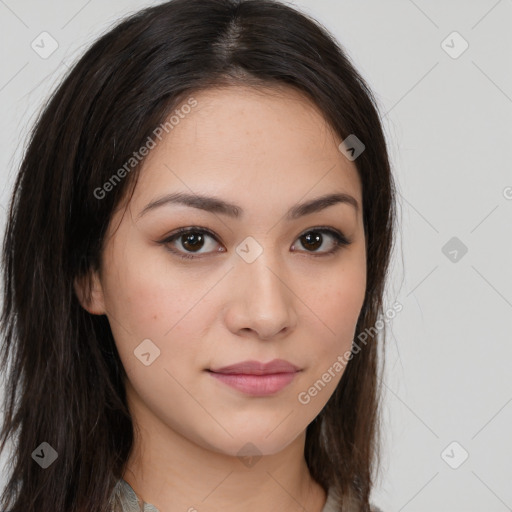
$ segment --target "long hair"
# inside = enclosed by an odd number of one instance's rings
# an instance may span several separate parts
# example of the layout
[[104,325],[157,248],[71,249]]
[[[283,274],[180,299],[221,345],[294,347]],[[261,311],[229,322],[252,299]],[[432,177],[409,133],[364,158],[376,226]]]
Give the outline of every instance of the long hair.
[[[354,133],[366,146],[354,162],[362,182],[367,265],[367,288],[355,335],[371,330],[383,311],[383,297],[393,241],[395,194],[386,145],[374,95],[331,34],[308,15],[275,0],[174,0],[134,13],[98,39],[70,70],[43,109],[31,133],[12,193],[2,251],[3,306],[1,319],[2,345],[2,370],[7,375],[0,452],[11,438],[13,447],[9,478],[0,501],[0,509],[15,512],[105,512],[113,488],[121,476],[133,444],[133,427],[123,383],[126,376],[106,316],[89,314],[80,304],[72,283],[99,266],[106,231],[113,214],[136,184],[143,158],[101,199],[97,191],[139,150],[182,101],[200,90],[235,84],[259,87],[294,87],[317,105],[332,128],[343,139]],[[332,397],[306,430],[305,458],[312,476],[325,490],[336,490],[339,507],[356,506],[358,510],[367,511],[379,461],[379,360],[377,340],[384,340],[381,332],[366,343],[350,361]],[[45,469],[41,467],[42,454],[58,460]]]

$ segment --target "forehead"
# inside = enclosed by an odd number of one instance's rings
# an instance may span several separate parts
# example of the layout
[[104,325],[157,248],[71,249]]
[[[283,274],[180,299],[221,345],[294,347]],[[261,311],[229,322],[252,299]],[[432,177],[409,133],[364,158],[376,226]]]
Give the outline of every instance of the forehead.
[[316,158],[327,146],[336,144],[336,136],[319,108],[303,94],[291,87],[282,86],[261,88],[244,86],[232,86],[201,91],[195,95],[197,106],[183,121],[182,125],[191,129],[173,130],[175,144],[186,143],[192,132],[206,144],[215,142],[229,148],[232,153],[239,151],[266,154],[279,155],[278,149],[282,147],[282,153],[289,151],[286,157],[291,160],[296,153],[303,157],[309,153]]
[[249,204],[254,201],[282,202],[284,207],[301,199],[336,190],[351,194],[361,203],[361,193],[359,176],[355,165],[344,157],[337,147],[341,140],[326,121],[320,109],[304,95],[290,87],[266,89],[241,86],[231,86],[217,89],[210,89],[191,94],[181,105],[190,104],[190,99],[194,99],[195,107],[181,110],[179,106],[170,114],[174,116],[173,127],[156,144],[145,160],[131,203],[138,212],[157,194],[178,191],[222,196],[237,202]]

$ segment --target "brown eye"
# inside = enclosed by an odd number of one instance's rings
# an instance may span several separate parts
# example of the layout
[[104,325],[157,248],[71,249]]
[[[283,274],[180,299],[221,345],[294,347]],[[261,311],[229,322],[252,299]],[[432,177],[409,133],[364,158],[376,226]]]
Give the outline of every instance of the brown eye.
[[187,250],[192,251],[196,251],[202,248],[204,244],[204,236],[198,232],[190,232],[189,234],[181,235],[181,242],[183,247]]
[[[165,246],[168,251],[184,259],[198,259],[210,253],[221,252],[227,251],[219,243],[216,235],[207,229],[193,226],[177,230],[159,243]],[[305,252],[310,254],[315,257],[326,256],[333,254],[343,247],[351,243],[342,233],[337,230],[329,228],[316,228],[310,230],[299,237],[300,245],[306,250],[298,252]],[[324,246],[328,246],[323,250],[318,250]],[[295,250],[295,245],[293,245],[291,250]],[[215,250],[216,245],[220,248]]]
[[313,234],[309,233],[307,234],[302,236],[300,239],[303,246],[311,250],[316,250],[322,245],[323,239],[322,235],[317,232],[313,232],[317,234]]
[[[224,248],[215,250],[215,246],[218,244],[217,237],[211,232],[204,228],[187,227],[189,228],[181,228],[159,243],[165,246],[168,251],[182,258],[195,259],[202,257],[202,255],[212,252],[225,252]],[[200,251],[206,246],[208,250]]]
[[[308,231],[299,237],[300,243],[306,250],[306,252],[310,252],[315,256],[322,256],[332,254],[338,251],[343,246],[349,245],[351,243],[342,233],[332,229],[319,228]],[[325,235],[332,240],[330,249],[319,251],[318,250],[325,243]]]

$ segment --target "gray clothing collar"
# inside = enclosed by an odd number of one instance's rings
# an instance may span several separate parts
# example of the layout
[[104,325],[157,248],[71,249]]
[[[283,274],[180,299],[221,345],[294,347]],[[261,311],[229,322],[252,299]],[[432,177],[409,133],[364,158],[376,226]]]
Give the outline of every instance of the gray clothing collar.
[[[124,479],[120,479],[116,485],[112,494],[110,505],[111,512],[160,512],[153,504],[146,503],[139,499],[131,486]],[[327,499],[322,512],[336,512],[334,494],[330,490],[327,495]],[[379,509],[372,509],[376,512],[379,512]]]

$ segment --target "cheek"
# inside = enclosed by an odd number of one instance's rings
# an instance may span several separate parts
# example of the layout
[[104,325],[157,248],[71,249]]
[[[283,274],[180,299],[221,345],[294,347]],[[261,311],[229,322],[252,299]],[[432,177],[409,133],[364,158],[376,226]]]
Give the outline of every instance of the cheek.
[[[128,368],[133,365],[134,350],[145,340],[149,339],[160,351],[160,357],[165,356],[167,346],[176,339],[187,339],[187,321],[193,310],[194,303],[200,295],[194,292],[195,287],[184,285],[183,280],[175,273],[166,272],[163,267],[137,261],[133,256],[130,262],[118,258],[115,272],[108,277],[105,288],[105,300],[110,324],[120,355],[124,353]],[[178,354],[184,353],[179,349]]]
[[[163,257],[144,265],[133,256],[130,263],[120,261],[116,271],[108,285],[108,300],[109,320],[117,348],[125,370],[137,387],[147,389],[152,388],[167,389],[172,382],[169,373],[177,378],[180,382],[186,379],[191,369],[201,369],[204,365],[205,356],[201,349],[202,340],[215,320],[215,310],[205,296],[205,290],[213,285],[205,285],[204,276],[191,277],[190,273],[185,274],[170,266]],[[146,360],[152,361],[149,367],[144,366],[144,357],[140,356],[149,352],[150,356],[145,356]]]
[[342,340],[346,340],[348,333],[351,337],[354,333],[357,321],[364,301],[366,290],[366,266],[362,263],[347,267],[332,275],[328,282],[322,281],[322,287],[316,297],[314,308],[328,327],[327,332],[331,334],[333,339]]
[[302,381],[297,397],[298,402],[307,410],[309,415],[313,416],[317,415],[335,390],[340,381],[351,358],[350,353],[354,339],[356,326],[364,300],[366,288],[366,271],[364,265],[359,264],[342,270],[332,279],[327,283],[323,282],[318,294],[314,297],[314,307],[310,308],[322,319],[323,328],[318,330],[318,321],[310,334],[310,339],[315,341],[313,351],[309,353],[310,370]]
[[[321,321],[322,329],[318,330],[319,323],[315,322],[317,326],[316,335],[311,334],[312,338],[318,340],[315,351],[314,360],[315,373],[319,375],[331,368],[341,355],[345,359],[344,354],[351,349],[356,334],[355,330],[364,300],[366,291],[366,267],[364,254],[359,253],[335,273],[331,273],[329,279],[322,279],[315,295],[311,309]],[[336,381],[340,379],[343,372],[339,367],[334,370]],[[336,383],[332,381],[330,385],[334,389]]]

